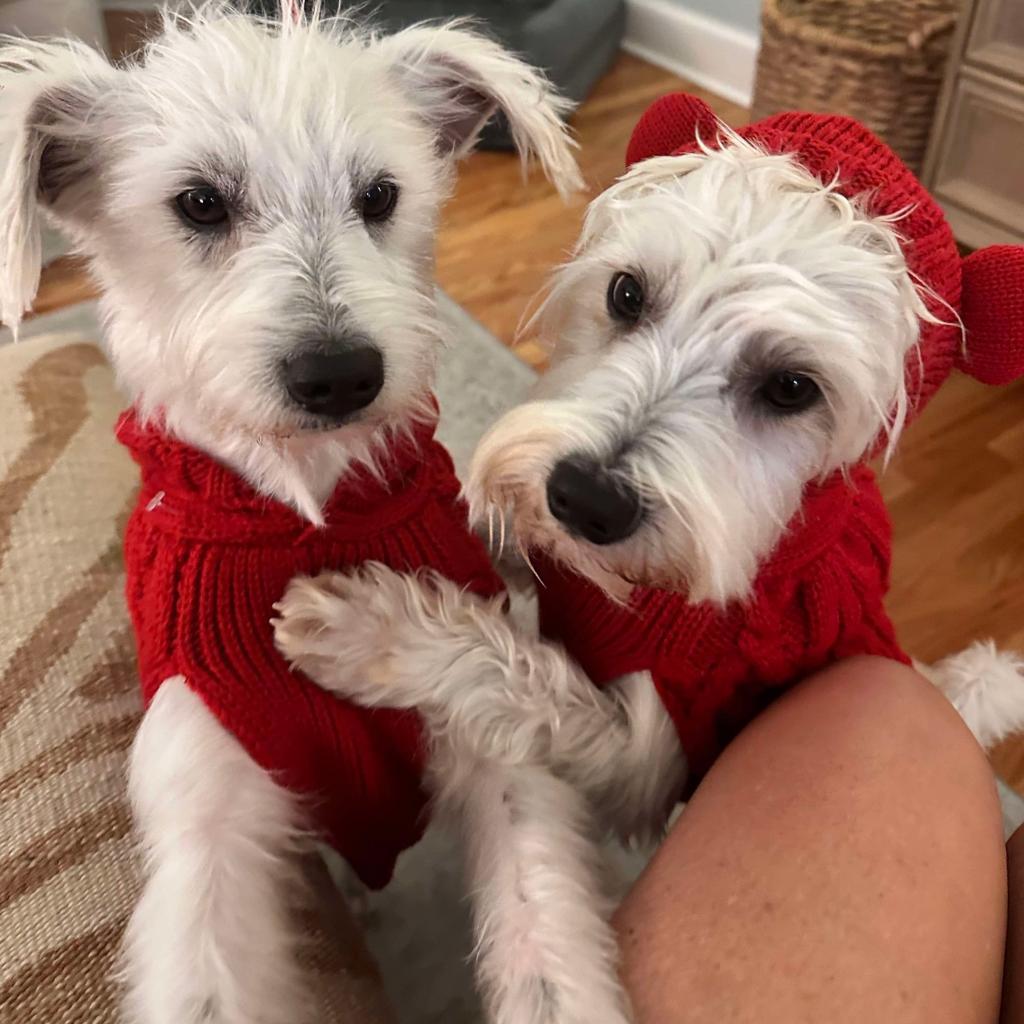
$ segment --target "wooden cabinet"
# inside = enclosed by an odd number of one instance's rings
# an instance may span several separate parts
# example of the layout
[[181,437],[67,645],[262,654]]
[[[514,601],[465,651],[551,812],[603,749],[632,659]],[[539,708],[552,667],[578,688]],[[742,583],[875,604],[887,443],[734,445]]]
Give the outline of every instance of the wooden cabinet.
[[960,242],[976,247],[999,242],[1024,244],[1024,0],[967,0],[938,107],[936,123],[923,173],[924,181],[944,207]]
[[1019,80],[1024,79],[1024,0],[983,0],[976,5],[977,9],[969,30],[966,52],[969,63]]

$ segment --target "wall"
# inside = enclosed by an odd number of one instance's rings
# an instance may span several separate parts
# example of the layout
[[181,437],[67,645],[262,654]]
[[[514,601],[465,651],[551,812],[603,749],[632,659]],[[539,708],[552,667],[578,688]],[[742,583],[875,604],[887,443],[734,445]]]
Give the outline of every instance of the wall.
[[702,87],[743,106],[750,106],[759,42],[760,0],[627,0],[628,15],[625,48],[637,56],[670,70]]
[[757,0],[667,0],[671,4],[722,22],[743,31],[758,34],[759,28],[761,3]]

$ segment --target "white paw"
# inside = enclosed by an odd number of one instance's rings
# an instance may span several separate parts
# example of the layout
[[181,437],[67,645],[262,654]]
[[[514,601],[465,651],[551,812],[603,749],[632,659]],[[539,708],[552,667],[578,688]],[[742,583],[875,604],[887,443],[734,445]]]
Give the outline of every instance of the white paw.
[[389,679],[396,646],[397,611],[394,600],[402,582],[398,574],[379,564],[371,563],[352,573],[324,573],[316,577],[294,578],[275,608],[279,614],[272,622],[277,647],[286,659],[322,686],[341,696],[367,704],[386,703],[382,689]]

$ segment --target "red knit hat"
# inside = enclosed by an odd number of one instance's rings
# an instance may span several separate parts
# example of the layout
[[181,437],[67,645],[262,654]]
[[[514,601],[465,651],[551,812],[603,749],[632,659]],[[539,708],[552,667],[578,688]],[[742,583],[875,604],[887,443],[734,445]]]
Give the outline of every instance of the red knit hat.
[[[879,216],[910,210],[898,223],[907,264],[916,277],[941,300],[925,295],[926,304],[939,319],[951,321],[950,307],[960,315],[967,331],[965,347],[958,327],[923,323],[918,353],[908,360],[908,386],[915,411],[920,410],[955,367],[988,384],[1006,384],[1024,375],[1024,246],[994,246],[980,250],[962,260],[943,211],[899,157],[866,127],[845,116],[793,112],[777,115],[738,130],[739,135],[773,153],[790,153],[824,183],[837,179],[840,192],[850,197],[867,194],[871,211]],[[720,123],[705,102],[681,92],[661,98],[646,111],[634,131],[627,152],[628,165],[656,156],[681,154],[696,151],[700,144],[719,146]]]

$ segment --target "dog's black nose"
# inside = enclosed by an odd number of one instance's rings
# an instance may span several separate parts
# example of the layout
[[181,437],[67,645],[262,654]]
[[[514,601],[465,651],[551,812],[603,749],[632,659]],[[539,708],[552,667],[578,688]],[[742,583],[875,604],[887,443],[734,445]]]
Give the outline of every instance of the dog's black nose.
[[291,399],[307,412],[341,419],[370,405],[381,391],[384,383],[384,362],[381,352],[374,346],[367,344],[353,344],[332,350],[313,351],[300,354],[286,361],[283,366],[284,385]]
[[557,463],[548,479],[547,486],[547,502],[552,515],[567,528],[570,533],[581,536],[595,545],[607,545],[623,540],[636,532],[642,517],[642,503],[636,491],[604,470],[597,462],[579,458],[567,458]]

